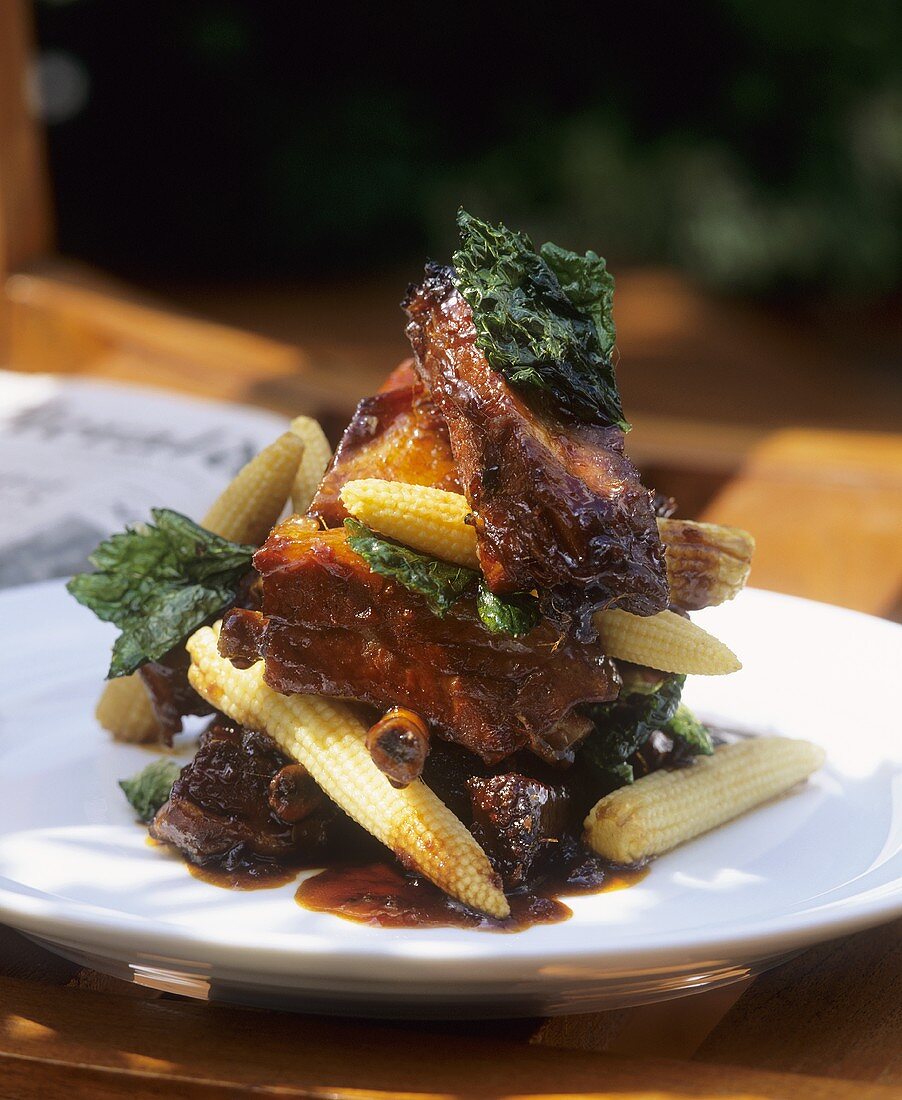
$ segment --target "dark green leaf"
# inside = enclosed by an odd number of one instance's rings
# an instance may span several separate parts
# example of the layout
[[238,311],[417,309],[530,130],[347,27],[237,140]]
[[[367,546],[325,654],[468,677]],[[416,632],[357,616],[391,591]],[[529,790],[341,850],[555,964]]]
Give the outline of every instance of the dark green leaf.
[[205,530],[179,513],[166,509],[153,509],[154,524],[142,524],[115,535],[99,545],[89,559],[98,571],[74,576],[67,585],[69,592],[101,619],[115,624],[122,632],[114,646],[109,678],[129,674],[151,659],[155,661],[186,640],[193,631],[233,602],[239,583],[250,567],[255,548],[236,544]]
[[537,624],[540,618],[538,600],[529,593],[520,593],[504,596],[499,596],[491,592],[484,582],[480,582],[477,597],[477,611],[484,626],[492,633],[504,633],[514,637],[518,637],[528,634]]
[[584,256],[564,249],[550,242],[541,245],[540,254],[555,274],[565,295],[576,308],[588,314],[595,323],[603,356],[611,356],[616,336],[613,313],[614,278],[607,270],[605,260],[592,251],[587,251]]
[[630,757],[643,746],[653,731],[664,729],[677,712],[685,677],[673,675],[668,677],[658,690],[650,694],[632,694],[609,703],[593,705],[589,711],[595,728],[584,743],[581,752],[585,760],[620,784],[633,781],[632,769],[628,762]]
[[350,518],[344,521],[350,548],[364,559],[373,571],[391,578],[410,590],[424,597],[431,611],[441,618],[466,593],[478,584],[477,611],[484,626],[493,633],[506,633],[518,638],[532,630],[539,620],[538,601],[526,592],[503,597],[495,596],[488,590],[477,571],[437,560],[394,542],[382,538],[358,521]]
[[670,721],[663,727],[665,732],[676,740],[684,742],[694,754],[711,755],[714,751],[714,746],[709,732],[705,726],[697,720],[688,707],[681,703]]
[[119,785],[138,817],[145,822],[150,822],[161,806],[168,800],[173,784],[180,774],[181,765],[170,759],[162,758],[148,764],[144,769],[129,779],[119,780]]
[[436,560],[402,545],[381,538],[363,524],[349,518],[343,522],[348,534],[347,542],[351,549],[365,560],[372,571],[388,577],[424,597],[433,613],[441,618],[477,580],[478,574],[473,570]]
[[[559,414],[585,422],[617,425],[627,430],[610,355],[614,334],[610,308],[613,286],[602,261],[591,252],[582,257],[548,244],[539,255],[527,235],[514,232],[501,225],[494,226],[461,210],[458,215],[462,245],[454,255],[456,285],[472,309],[478,344],[491,367],[503,374],[513,387],[524,387],[556,409]],[[566,290],[560,283],[557,272],[566,280]]]

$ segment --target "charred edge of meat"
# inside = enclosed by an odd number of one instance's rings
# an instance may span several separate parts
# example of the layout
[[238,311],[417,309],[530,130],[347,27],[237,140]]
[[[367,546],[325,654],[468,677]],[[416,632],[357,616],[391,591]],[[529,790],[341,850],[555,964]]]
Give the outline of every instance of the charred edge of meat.
[[568,822],[569,795],[563,786],[557,788],[515,772],[485,778],[473,777],[468,782],[472,803],[473,824],[471,831],[488,855],[493,866],[502,876],[506,889],[516,889],[526,884],[533,866],[561,836]]
[[[340,491],[345,483],[356,478],[372,477],[426,485],[456,492],[459,487],[446,426],[415,375],[407,385],[394,385],[360,402],[343,434],[336,452],[308,511],[328,527],[339,527],[348,514],[340,499]],[[400,382],[412,369],[403,364],[393,375]]]
[[173,737],[182,730],[182,717],[189,715],[203,716],[213,713],[213,709],[194,691],[188,681],[187,674],[191,659],[183,648],[172,650],[159,660],[145,664],[139,671],[167,744],[172,744]]
[[284,766],[273,776],[269,784],[268,799],[271,810],[280,820],[289,824],[295,824],[323,807],[326,801],[325,796],[312,777],[301,764],[292,763]]
[[374,763],[387,776],[394,787],[403,789],[421,776],[425,762],[430,750],[429,730],[419,715],[405,708],[395,706],[368,730],[366,744]]
[[263,863],[309,857],[326,848],[331,822],[337,811],[326,799],[298,822],[287,821],[273,812],[269,797],[271,783],[291,762],[266,735],[245,729],[221,717],[205,731],[194,759],[181,771],[168,800],[154,818],[150,828],[151,837],[176,847],[190,862],[233,870]]

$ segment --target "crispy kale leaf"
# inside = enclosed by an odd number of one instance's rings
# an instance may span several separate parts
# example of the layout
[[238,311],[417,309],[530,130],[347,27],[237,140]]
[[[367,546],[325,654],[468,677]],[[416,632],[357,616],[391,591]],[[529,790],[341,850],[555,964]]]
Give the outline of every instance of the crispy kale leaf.
[[710,755],[713,751],[713,743],[708,731],[680,700],[686,677],[682,675],[667,675],[660,687],[650,693],[631,692],[610,703],[595,704],[588,710],[595,727],[581,749],[584,759],[605,775],[608,782],[618,785],[633,782],[633,770],[629,760],[645,743],[655,730],[661,730],[684,747],[688,755]]
[[714,751],[714,745],[710,734],[706,727],[696,718],[685,704],[680,703],[672,718],[664,727],[664,731],[673,738],[684,743],[693,754],[702,755],[711,755]]
[[530,594],[522,593],[501,597],[488,592],[477,571],[437,560],[399,544],[382,538],[358,521],[348,518],[344,522],[350,548],[364,559],[372,571],[391,578],[410,590],[424,597],[431,611],[442,618],[464,595],[478,586],[477,611],[484,626],[492,633],[507,633],[517,637],[529,632],[538,622],[538,602]]
[[603,356],[611,356],[616,336],[613,315],[614,278],[607,270],[605,260],[590,250],[583,256],[546,241],[540,248],[540,254],[556,276],[565,295],[576,308],[588,314],[595,323]]
[[181,765],[170,759],[162,758],[152,762],[129,779],[120,780],[119,785],[140,820],[149,823],[163,804],[168,800],[173,785],[181,770]]
[[477,576],[473,570],[436,560],[402,545],[381,538],[363,524],[349,518],[343,522],[348,534],[347,542],[351,549],[365,560],[372,571],[388,577],[424,597],[431,611],[442,618],[473,584]]
[[480,582],[477,595],[477,611],[484,626],[492,633],[505,633],[514,637],[526,636],[537,624],[540,618],[537,598],[528,593],[519,593],[503,597],[492,593],[484,583]]
[[66,586],[75,599],[93,611],[100,619],[114,623],[122,632],[114,645],[108,678],[130,674],[149,660],[156,660],[187,639],[193,631],[232,602],[241,579],[249,570],[255,547],[238,545],[211,533],[175,511],[154,508],[152,524],[140,524],[101,543],[89,559],[98,571],[74,576]]
[[619,783],[632,782],[634,776],[628,759],[641,748],[654,730],[664,728],[677,711],[686,676],[669,676],[658,690],[650,694],[631,694],[609,703],[595,704],[588,710],[595,727],[581,749],[583,758]]
[[539,254],[528,237],[500,225],[494,226],[460,209],[458,219],[462,245],[454,255],[455,283],[471,308],[477,332],[477,343],[492,368],[502,373],[514,388],[523,388],[553,406],[560,415],[585,422],[615,425],[627,430],[610,355],[614,334],[611,310],[613,283],[601,259],[591,252],[582,257],[546,243]]

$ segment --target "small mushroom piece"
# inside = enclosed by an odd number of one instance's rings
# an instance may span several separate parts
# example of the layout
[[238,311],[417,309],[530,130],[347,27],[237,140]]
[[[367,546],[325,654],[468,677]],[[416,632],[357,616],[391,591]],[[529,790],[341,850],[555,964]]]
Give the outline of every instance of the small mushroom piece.
[[389,711],[369,729],[366,739],[367,748],[375,764],[388,778],[394,787],[403,788],[419,778],[430,750],[429,731],[422,718],[413,711],[398,707]]
[[268,799],[272,812],[287,824],[293,824],[304,819],[323,804],[323,793],[304,767],[299,764],[288,764],[276,773],[270,781]]

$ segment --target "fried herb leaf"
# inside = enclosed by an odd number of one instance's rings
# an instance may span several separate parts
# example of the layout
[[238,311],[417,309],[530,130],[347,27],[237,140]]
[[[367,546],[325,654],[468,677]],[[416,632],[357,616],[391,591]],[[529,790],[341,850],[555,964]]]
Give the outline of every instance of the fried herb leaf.
[[540,248],[540,254],[555,274],[565,295],[576,308],[588,314],[595,323],[603,356],[611,356],[616,336],[613,313],[614,278],[607,270],[605,260],[590,249],[583,256],[546,241]]
[[173,785],[181,770],[181,765],[170,759],[162,758],[152,762],[129,779],[120,780],[119,785],[140,820],[149,823],[163,804],[168,800]]
[[[555,408],[559,415],[586,422],[616,425],[627,430],[610,355],[614,334],[610,306],[614,287],[601,259],[589,252],[584,258],[547,243],[539,254],[527,235],[509,230],[502,224],[494,226],[460,209],[457,219],[462,243],[454,255],[455,283],[472,309],[478,344],[491,367],[503,374],[513,387],[526,389]],[[565,281],[566,289],[559,280],[558,272]]]
[[693,714],[684,704],[680,703],[674,715],[666,725],[663,730],[674,739],[684,742],[694,754],[703,755],[711,755],[714,751],[713,741],[708,730]]
[[520,637],[529,633],[537,624],[540,618],[538,600],[530,593],[519,593],[508,596],[499,596],[491,592],[484,582],[480,582],[477,595],[477,609],[480,619],[487,630],[493,633],[505,633],[514,637]]
[[234,600],[239,583],[250,567],[255,548],[236,544],[207,531],[179,513],[166,509],[153,509],[153,523],[137,525],[102,542],[89,558],[98,571],[74,576],[66,586],[72,595],[101,619],[115,624],[122,632],[114,645],[108,679],[131,673],[149,660],[156,660],[187,639],[192,632]]
[[350,548],[364,559],[374,572],[387,576],[425,598],[431,611],[442,618],[458,600],[477,586],[477,612],[484,626],[492,633],[505,633],[518,637],[529,632],[539,622],[538,601],[528,593],[520,593],[509,596],[496,596],[488,590],[477,571],[437,560],[397,543],[382,538],[357,520],[349,518],[344,521]]
[[609,703],[595,704],[588,710],[595,727],[580,749],[584,759],[620,785],[633,781],[632,768],[628,762],[630,757],[641,748],[654,730],[665,729],[678,710],[685,676],[669,676],[658,690],[650,694],[632,694]]
[[402,545],[381,538],[363,524],[349,518],[343,522],[348,534],[348,546],[366,561],[372,571],[388,577],[424,597],[431,611],[442,618],[448,611],[475,582],[477,575],[473,570],[436,560]]

